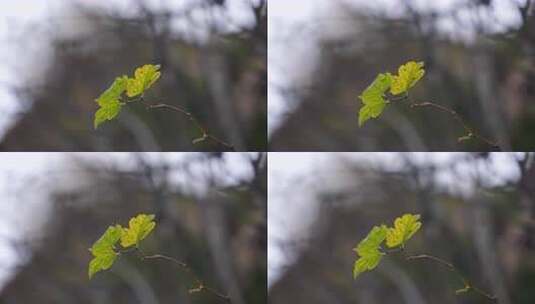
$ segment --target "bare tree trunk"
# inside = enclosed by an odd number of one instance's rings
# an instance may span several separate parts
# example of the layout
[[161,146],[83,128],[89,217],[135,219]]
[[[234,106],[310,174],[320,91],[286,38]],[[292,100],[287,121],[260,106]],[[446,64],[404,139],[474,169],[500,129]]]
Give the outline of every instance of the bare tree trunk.
[[200,209],[203,213],[205,232],[207,238],[215,268],[233,304],[245,304],[238,278],[233,262],[230,245],[230,241],[227,221],[225,213],[225,208],[226,202],[224,198],[215,196],[200,200]]
[[493,239],[494,231],[492,231],[492,227],[491,216],[486,202],[480,198],[475,201],[473,212],[473,236],[476,247],[476,251],[480,258],[480,268],[483,269],[485,275],[490,281],[494,294],[498,299],[500,304],[509,304],[511,303],[504,278],[496,252],[496,245]]
[[157,142],[152,132],[148,126],[140,118],[128,111],[123,111],[119,120],[122,124],[131,134],[136,140],[141,151],[161,151],[161,148]]
[[385,261],[385,264],[388,264],[388,267],[379,268],[386,275],[393,285],[397,287],[404,302],[410,304],[424,304],[428,303],[424,299],[422,294],[414,282],[406,272],[395,264],[389,261]]
[[124,260],[119,263],[120,267],[115,267],[114,271],[130,288],[137,298],[139,303],[148,304],[160,304],[153,289],[145,277],[141,274],[139,270],[131,265],[125,260]]
[[219,117],[224,133],[230,142],[233,144],[237,151],[245,151],[245,143],[243,139],[243,135],[240,129],[240,118],[236,113],[235,106],[233,102],[231,87],[231,83],[228,64],[221,46],[217,43],[211,42],[204,50],[204,63],[203,68],[217,113],[217,117]]
[[429,150],[425,144],[423,138],[419,134],[413,123],[405,116],[400,113],[397,109],[390,109],[390,115],[384,115],[383,118],[385,122],[391,127],[393,131],[397,133],[407,148],[407,151],[413,151],[424,152]]
[[503,112],[503,108],[499,105],[503,104],[499,97],[499,92],[497,88],[497,83],[493,67],[493,58],[489,51],[493,48],[484,45],[480,45],[476,47],[474,58],[475,72],[475,78],[477,95],[483,111],[483,116],[493,135],[497,140],[502,150],[508,151],[512,150]]

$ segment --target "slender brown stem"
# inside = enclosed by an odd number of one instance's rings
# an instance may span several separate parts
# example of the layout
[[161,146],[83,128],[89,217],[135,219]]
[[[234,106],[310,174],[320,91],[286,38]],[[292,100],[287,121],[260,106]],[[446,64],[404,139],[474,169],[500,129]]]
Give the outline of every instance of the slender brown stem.
[[486,292],[482,290],[475,286],[471,286],[471,289],[475,292],[483,296],[484,297],[488,298],[488,299],[497,303],[498,301],[497,297]]
[[400,96],[392,96],[386,98],[391,102],[396,102],[401,101],[408,100],[409,95],[406,93]]
[[159,259],[168,261],[173,263],[176,265],[193,278],[197,287],[189,289],[189,293],[195,293],[205,291],[227,302],[227,303],[231,303],[231,300],[229,296],[224,294],[220,292],[215,289],[208,286],[201,280],[189,266],[188,264],[175,258],[161,254],[145,255],[142,251],[138,249],[138,251],[142,260],[154,260]]
[[120,250],[117,251],[118,254],[126,254],[130,252],[138,250],[134,247],[131,247],[131,248]]
[[465,120],[455,111],[451,109],[441,105],[435,103],[429,102],[422,102],[420,103],[411,103],[411,108],[418,107],[430,107],[444,112],[449,114],[458,122],[459,122],[467,133],[467,135],[459,138],[458,140],[461,141],[473,138],[475,138],[490,146],[494,148],[500,149],[498,143],[488,139],[477,132],[465,122]]
[[453,264],[440,258],[433,256],[425,254],[419,254],[421,255],[404,256],[408,260],[418,260],[425,259],[433,261],[445,267],[450,271],[453,272],[462,280],[464,287],[455,291],[456,294],[460,294],[466,292],[472,291],[486,298],[495,303],[498,303],[497,297],[490,294],[480,289],[472,284]]
[[155,104],[148,104],[143,102],[143,99],[142,102],[148,109],[168,109],[182,114],[186,116],[195,126],[199,130],[202,135],[198,138],[193,140],[192,143],[195,144],[204,141],[208,139],[222,146],[223,146],[231,151],[236,151],[233,145],[222,140],[218,138],[213,135],[209,134],[205,127],[188,111],[178,106],[161,103]]
[[407,256],[406,259],[408,260],[425,259],[429,259],[437,262],[445,266],[451,270],[455,270],[455,267],[450,263],[437,257],[432,256],[423,254],[419,255]]
[[399,247],[394,249],[389,249],[383,248],[382,250],[384,254],[391,254],[399,252],[403,252],[403,247]]
[[154,254],[152,255],[142,255],[141,258],[144,259],[162,259],[170,261],[180,266],[180,267],[189,269],[186,263],[183,262],[171,257],[159,254]]

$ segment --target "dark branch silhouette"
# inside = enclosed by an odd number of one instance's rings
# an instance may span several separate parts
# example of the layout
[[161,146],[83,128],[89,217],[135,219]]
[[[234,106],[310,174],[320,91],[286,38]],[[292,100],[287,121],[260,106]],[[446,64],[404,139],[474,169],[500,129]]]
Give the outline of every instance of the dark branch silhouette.
[[407,261],[422,260],[428,260],[436,263],[446,268],[457,275],[463,283],[464,287],[456,290],[455,293],[457,295],[471,291],[476,293],[482,296],[495,303],[498,303],[498,300],[496,296],[492,295],[473,285],[452,263],[438,257],[426,254],[412,255],[407,255],[407,254],[403,247],[398,250],[385,251],[386,254],[390,254],[398,252],[402,254]]
[[460,124],[467,134],[458,138],[458,142],[469,140],[474,138],[495,149],[502,150],[498,142],[493,141],[485,137],[478,132],[473,128],[454,110],[449,108],[442,105],[431,102],[413,102],[409,99],[409,95],[407,94],[397,97],[389,97],[389,102],[398,102],[408,100],[411,108],[424,107],[429,107],[446,113],[452,116],[452,118]]
[[500,146],[495,142],[483,136],[477,132],[465,122],[463,118],[455,111],[441,105],[430,102],[423,102],[419,103],[411,103],[411,108],[420,107],[431,107],[438,110],[445,112],[451,115],[455,120],[459,122],[467,133],[467,135],[458,138],[459,142],[473,138],[477,139],[492,147],[493,148],[500,149]]
[[140,259],[143,260],[163,260],[171,262],[183,271],[193,278],[194,282],[195,280],[196,287],[190,288],[189,291],[190,294],[201,292],[207,292],[228,303],[232,303],[232,302],[229,296],[222,293],[211,287],[207,286],[191,268],[188,264],[175,258],[162,254],[158,254],[146,255],[139,247],[135,247],[134,249],[121,251],[120,253],[129,253],[135,251],[137,252]]
[[151,104],[146,103],[142,97],[140,100],[145,107],[150,110],[155,109],[168,109],[182,114],[186,116],[195,126],[199,131],[202,135],[200,137],[193,140],[192,143],[195,144],[202,142],[206,140],[210,140],[226,148],[231,151],[236,151],[233,145],[227,142],[222,140],[215,136],[209,133],[205,127],[195,118],[192,113],[178,106],[163,103]]

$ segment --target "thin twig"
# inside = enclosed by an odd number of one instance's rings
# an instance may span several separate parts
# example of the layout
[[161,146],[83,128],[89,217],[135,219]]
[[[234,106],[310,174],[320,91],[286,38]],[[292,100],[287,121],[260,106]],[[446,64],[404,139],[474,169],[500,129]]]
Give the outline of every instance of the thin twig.
[[170,261],[177,264],[178,265],[183,268],[189,269],[186,263],[185,263],[174,258],[159,254],[155,254],[151,255],[142,255],[141,258],[144,259],[162,259]]
[[208,286],[201,280],[189,266],[188,264],[175,258],[161,254],[145,255],[138,247],[137,250],[140,254],[140,258],[143,260],[151,260],[160,259],[172,262],[184,271],[193,278],[197,287],[189,289],[189,293],[195,293],[204,291],[208,292],[217,297],[227,302],[227,303],[231,303],[231,300],[229,296],[224,294],[220,292],[215,289]]
[[408,260],[425,259],[429,259],[437,262],[445,266],[451,270],[455,270],[455,267],[450,263],[437,257],[432,256],[424,254],[422,254],[420,255],[407,256],[406,259]]
[[193,140],[192,143],[195,144],[204,141],[208,139],[213,141],[222,146],[223,146],[231,151],[236,151],[233,145],[222,140],[218,138],[213,135],[209,134],[205,127],[188,111],[178,106],[161,103],[155,104],[148,104],[141,100],[142,103],[149,109],[169,109],[182,114],[186,116],[195,126],[199,130],[202,135],[198,138]]
[[405,94],[404,94],[400,96],[392,96],[388,97],[388,99],[387,100],[391,102],[395,102],[400,101],[407,100],[409,96],[406,92]]
[[472,284],[453,264],[440,258],[431,255],[423,254],[418,255],[405,256],[406,260],[416,260],[425,259],[433,261],[447,268],[452,272],[453,272],[462,280],[464,287],[455,291],[456,294],[460,294],[466,292],[472,291],[498,304],[497,297],[490,294],[480,289]]
[[398,247],[400,248],[390,249],[383,248],[382,251],[385,254],[391,254],[399,252],[402,252],[403,251],[403,247]]
[[429,102],[423,102],[419,103],[411,102],[408,93],[400,96],[394,96],[388,97],[388,101],[393,102],[399,102],[407,100],[410,102],[410,108],[419,107],[431,107],[449,114],[457,121],[460,123],[463,128],[467,133],[467,135],[458,138],[459,142],[475,138],[494,148],[501,150],[501,149],[497,142],[495,142],[483,136],[477,132],[465,122],[465,120],[455,111],[451,109],[441,105],[435,103]]
[[125,254],[138,250],[134,247],[131,247],[131,248],[120,250],[119,249],[117,253],[120,254]]
[[411,103],[411,108],[418,107],[430,107],[447,113],[451,115],[455,120],[459,122],[467,133],[467,135],[459,138],[458,141],[462,141],[470,139],[475,138],[492,147],[497,149],[501,149],[498,143],[488,139],[477,132],[465,122],[463,118],[455,111],[451,109],[441,105],[435,103],[429,102],[422,102],[420,103]]

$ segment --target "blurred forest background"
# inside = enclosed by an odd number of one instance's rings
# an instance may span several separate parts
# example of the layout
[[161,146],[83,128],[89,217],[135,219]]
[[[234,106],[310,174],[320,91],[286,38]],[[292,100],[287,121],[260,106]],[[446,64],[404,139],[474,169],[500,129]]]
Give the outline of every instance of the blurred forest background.
[[[192,122],[185,116],[169,110],[148,110],[141,104],[131,104],[122,111],[118,120],[94,130],[92,123],[97,106],[94,101],[120,74],[132,75],[136,67],[149,63],[162,64],[162,78],[146,97],[148,103],[164,103],[182,107],[190,111],[211,134],[230,143],[239,151],[265,151],[267,143],[266,119],[267,103],[267,6],[265,0],[226,0],[160,1],[159,5],[151,5],[157,1],[125,0],[124,10],[117,9],[113,0],[107,5],[85,1],[65,0],[66,8],[61,11],[53,11],[43,20],[23,29],[17,28],[16,22],[5,22],[11,34],[20,33],[9,41],[8,46],[19,45],[21,50],[14,61],[6,64],[18,64],[19,68],[11,72],[19,75],[16,84],[9,84],[16,95],[20,108],[13,123],[0,139],[0,150],[67,151],[223,151],[228,148],[209,141],[192,145],[192,140],[202,135]],[[27,47],[40,42],[38,51]],[[27,63],[20,69],[20,62]]]
[[[407,245],[406,249],[409,254],[430,254],[454,263],[476,286],[498,297],[500,304],[530,304],[535,302],[535,154],[464,154],[454,153],[429,155],[403,153],[341,154],[327,157],[302,153],[279,156],[270,155],[269,172],[269,202],[268,261],[269,303],[350,303],[383,304],[387,303],[438,304],[446,303],[481,304],[492,303],[486,298],[471,293],[455,296],[455,290],[464,287],[456,275],[439,265],[425,261],[407,261],[396,255],[385,256],[377,268],[353,281],[352,268],[357,257],[353,249],[374,225],[384,223],[390,225],[395,218],[405,213],[419,213],[422,217],[422,228]],[[290,164],[304,161],[310,164],[299,168]]]
[[270,9],[270,32],[269,36],[270,62],[269,96],[270,151],[492,151],[492,147],[477,141],[458,143],[457,139],[465,134],[460,124],[449,115],[431,108],[410,108],[407,103],[388,106],[381,117],[358,128],[357,114],[362,102],[357,98],[379,73],[389,71],[396,72],[400,65],[410,60],[425,61],[426,76],[411,92],[411,99],[418,102],[431,101],[455,110],[474,128],[483,135],[499,142],[501,150],[531,151],[535,146],[535,6],[532,0],[443,0],[431,1],[409,0],[383,1],[341,0],[315,0],[310,14],[296,14],[295,21],[284,11],[284,1],[274,0],[281,5],[277,11]]
[[[7,188],[0,209],[2,213],[0,252],[2,267],[0,303],[41,303],[45,304],[76,303],[229,303],[206,292],[189,294],[188,289],[197,287],[191,276],[166,261],[142,261],[133,255],[123,255],[116,261],[111,270],[99,273],[89,282],[87,271],[91,255],[88,250],[109,225],[117,223],[126,225],[129,218],[140,213],[152,213],[156,215],[156,228],[141,246],[147,254],[164,254],[186,262],[205,283],[230,297],[233,304],[266,303],[266,231],[266,154],[142,154],[112,155],[108,154],[62,155],[28,154],[9,157],[19,165],[8,170],[2,165],[1,188]],[[46,164],[36,171],[36,158]],[[21,170],[29,165],[34,169]]]

